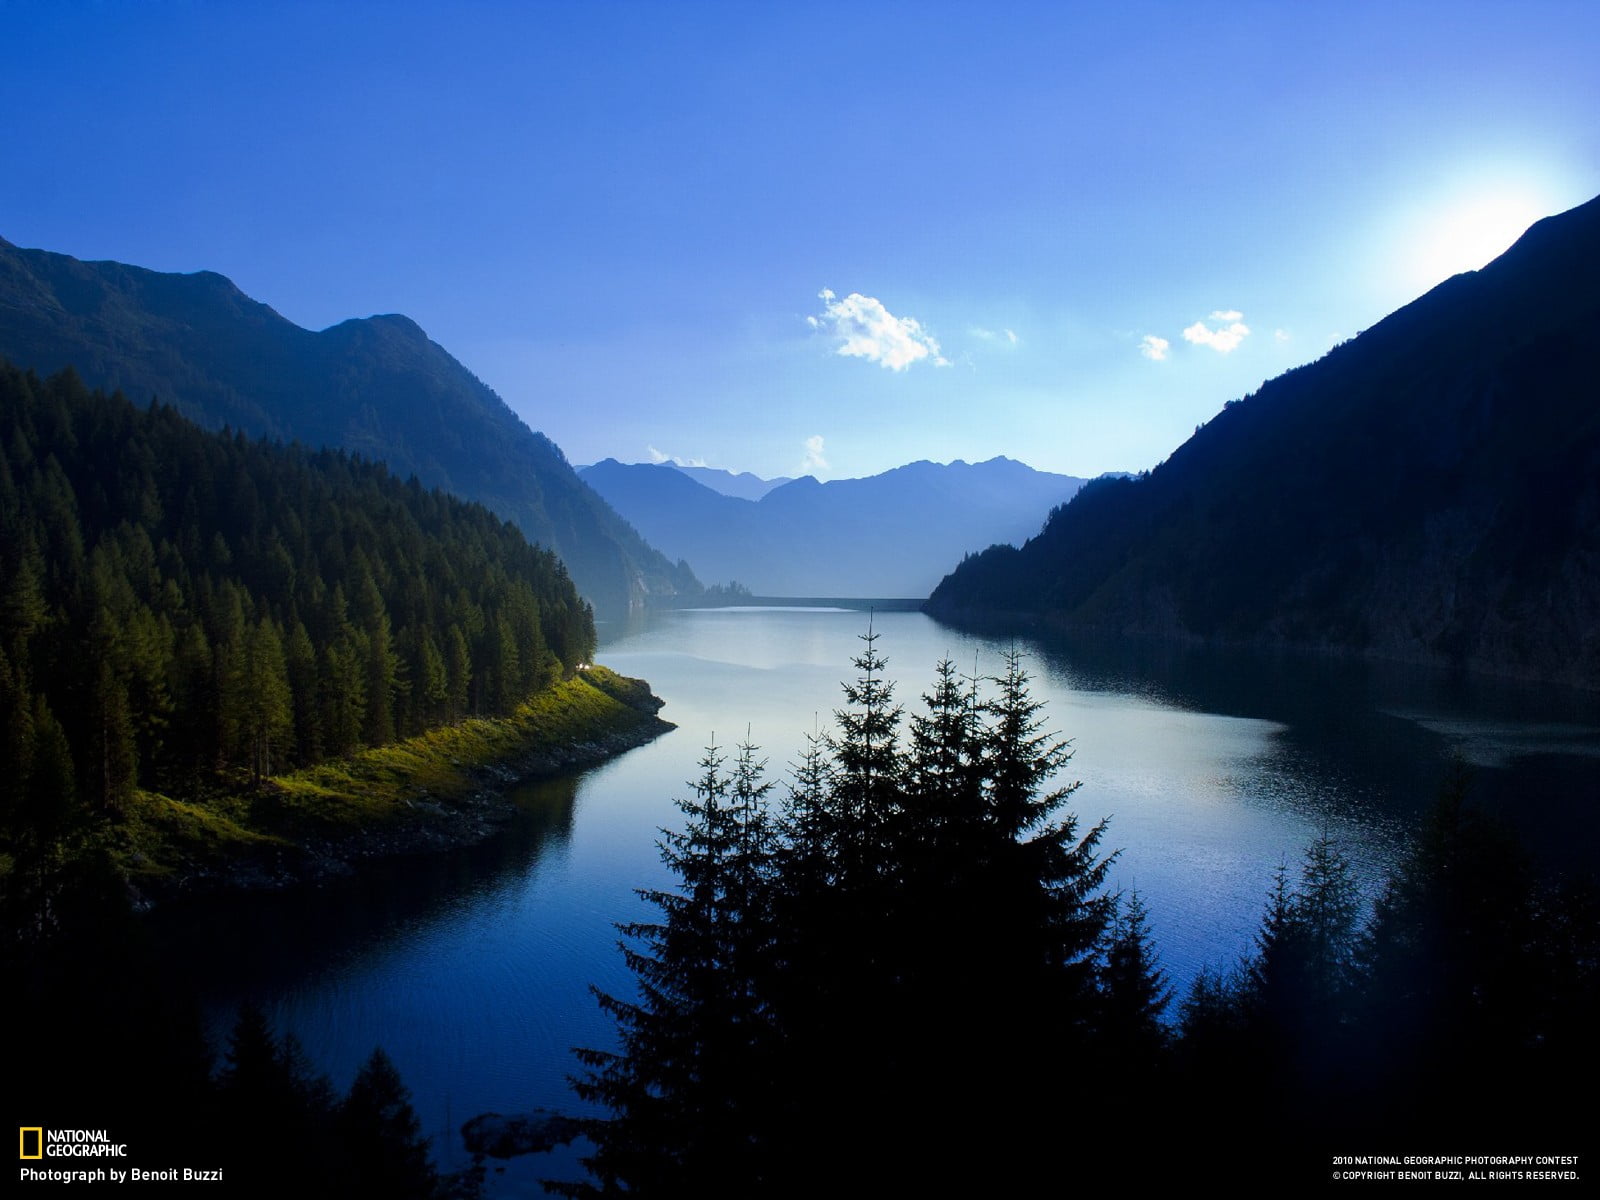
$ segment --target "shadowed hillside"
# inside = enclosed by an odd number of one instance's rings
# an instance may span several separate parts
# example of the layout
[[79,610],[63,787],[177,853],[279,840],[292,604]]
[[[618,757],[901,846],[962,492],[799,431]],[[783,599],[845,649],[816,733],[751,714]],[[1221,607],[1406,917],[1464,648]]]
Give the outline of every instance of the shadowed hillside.
[[499,397],[403,315],[374,316],[314,332],[296,326],[216,273],[165,274],[113,262],[83,262],[64,255],[16,248],[0,239],[0,355],[45,374],[72,364],[89,386],[119,391],[139,405],[156,396],[203,425],[340,448],[385,461],[393,472],[483,503],[561,556],[578,587],[603,615],[623,610],[648,595],[700,590],[689,569],[668,563],[576,476],[555,443],[528,428]]
[[1020,612],[1083,628],[1331,648],[1600,687],[1600,417],[1593,366],[1600,347],[1600,199],[1535,224],[1510,250],[1480,271],[1457,275],[1313,364],[1290,371],[1228,406],[1146,477],[1091,483],[1020,550],[999,546],[965,561],[935,590],[927,610],[946,619]]

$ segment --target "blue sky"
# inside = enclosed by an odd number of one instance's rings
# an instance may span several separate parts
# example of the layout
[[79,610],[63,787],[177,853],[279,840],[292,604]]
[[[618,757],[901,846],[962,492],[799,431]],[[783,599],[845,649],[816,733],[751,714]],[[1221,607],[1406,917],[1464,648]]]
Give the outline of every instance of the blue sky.
[[1533,220],[1600,194],[1600,3],[1076,4],[605,3],[539,4],[22,3],[0,0],[0,235],[17,244],[177,271],[213,269],[308,328],[380,312],[406,312],[578,462],[666,455],[769,475],[859,476],[917,459],[1011,457],[1074,475],[1153,466],[1228,400],[1356,333],[1457,270],[1480,266]]

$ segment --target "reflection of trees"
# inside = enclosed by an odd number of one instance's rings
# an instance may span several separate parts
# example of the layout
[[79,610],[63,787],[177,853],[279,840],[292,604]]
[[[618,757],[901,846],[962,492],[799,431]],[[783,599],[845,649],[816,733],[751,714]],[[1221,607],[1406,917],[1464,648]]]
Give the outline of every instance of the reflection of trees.
[[175,975],[192,974],[195,987],[207,994],[231,997],[303,975],[342,960],[400,928],[421,926],[449,915],[466,896],[491,894],[536,872],[543,855],[570,840],[580,774],[531,783],[515,791],[512,817],[487,839],[473,846],[363,862],[351,876],[270,893],[226,894],[176,902],[149,915],[158,947]]

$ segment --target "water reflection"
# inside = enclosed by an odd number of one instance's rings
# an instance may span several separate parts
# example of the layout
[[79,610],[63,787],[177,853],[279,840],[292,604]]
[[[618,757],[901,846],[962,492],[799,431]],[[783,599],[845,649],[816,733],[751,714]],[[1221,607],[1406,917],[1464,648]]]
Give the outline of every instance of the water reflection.
[[176,975],[188,973],[203,1000],[257,993],[288,980],[361,969],[387,942],[433,937],[428,931],[455,921],[475,906],[503,902],[503,893],[520,887],[549,855],[557,854],[571,837],[578,778],[536,783],[516,794],[517,810],[503,828],[486,842],[441,853],[410,855],[363,864],[356,874],[312,886],[272,892],[199,896],[158,910],[150,919],[154,940]]

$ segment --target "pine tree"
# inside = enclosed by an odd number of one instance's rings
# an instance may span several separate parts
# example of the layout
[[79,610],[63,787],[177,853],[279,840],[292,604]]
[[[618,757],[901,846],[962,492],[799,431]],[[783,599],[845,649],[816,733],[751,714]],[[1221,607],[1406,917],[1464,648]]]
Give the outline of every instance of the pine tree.
[[323,1175],[337,1162],[330,1136],[335,1097],[328,1080],[312,1071],[299,1044],[292,1034],[277,1039],[263,1010],[258,1005],[243,1004],[230,1038],[222,1071],[217,1080],[219,1119],[229,1160],[251,1163],[253,1170],[252,1184],[264,1195],[290,1188],[309,1174]]
[[1160,968],[1148,926],[1148,913],[1138,893],[1133,891],[1124,903],[1120,898],[1109,935],[1109,944],[1100,975],[1101,1006],[1098,1027],[1102,1055],[1119,1073],[1119,1091],[1130,1098],[1146,1085],[1161,1061],[1170,1039],[1162,1018],[1173,997],[1166,974]]
[[879,635],[870,630],[860,637],[866,647],[851,663],[860,672],[855,681],[842,684],[847,707],[833,712],[837,732],[825,739],[834,766],[828,801],[834,810],[838,843],[832,848],[840,887],[861,893],[861,898],[871,904],[865,893],[881,890],[878,885],[897,874],[893,825],[900,811],[902,762],[897,733],[903,709],[893,703],[894,684],[884,675],[888,662],[875,647]]
[[1352,872],[1331,836],[1323,834],[1306,847],[1298,882],[1291,888],[1287,864],[1279,865],[1252,954],[1245,962],[1237,998],[1241,1018],[1257,1044],[1253,1055],[1261,1062],[1308,1077],[1324,1077],[1343,1059],[1356,971],[1355,958],[1360,903]]
[[448,721],[454,723],[466,715],[472,680],[471,663],[465,637],[459,624],[451,624],[446,648],[447,702]]
[[446,664],[431,633],[424,631],[415,638],[416,650],[412,676],[414,682],[413,693],[420,718],[419,727],[434,723],[444,715],[450,694]]
[[687,823],[682,830],[663,832],[661,857],[679,880],[676,890],[654,889],[640,893],[662,912],[659,921],[624,923],[624,953],[639,985],[637,1001],[595,992],[603,1008],[617,1020],[622,1047],[617,1053],[587,1049],[576,1052],[589,1071],[572,1083],[581,1098],[607,1106],[613,1116],[588,1124],[597,1151],[585,1161],[598,1183],[561,1186],[570,1195],[609,1194],[620,1189],[648,1195],[723,1194],[735,1183],[760,1192],[766,1169],[763,1141],[772,1131],[763,1106],[769,1096],[774,1033],[767,999],[772,931],[767,909],[771,846],[762,768],[749,744],[742,746],[731,777],[725,772],[725,758],[714,745],[707,748],[690,798],[677,801]]
[[600,997],[619,1025],[620,1050],[578,1052],[588,1071],[573,1083],[580,1097],[608,1108],[611,1117],[591,1123],[593,1183],[560,1185],[567,1193],[739,1194],[826,1187],[828,1174],[815,1152],[845,1129],[871,1128],[881,1167],[851,1178],[857,1188],[919,1187],[995,1171],[991,1146],[1048,1144],[1047,1133],[1070,1115],[1037,1102],[1041,1082],[1081,1069],[1110,994],[1145,1037],[1166,1001],[1137,900],[1109,938],[1116,902],[1102,891],[1111,858],[1098,852],[1104,821],[1082,836],[1063,806],[1076,785],[1052,786],[1069,753],[1047,733],[1016,655],[987,704],[943,663],[905,747],[897,740],[901,713],[870,628],[832,733],[813,737],[794,768],[782,819],[769,829],[755,762],[744,748],[730,776],[718,751],[707,752],[682,831],[664,835],[663,855],[681,883],[677,891],[648,892],[663,918],[624,927],[639,998]]
[[94,801],[103,811],[116,812],[123,808],[133,793],[137,774],[135,736],[126,687],[109,662],[101,659],[92,695],[91,726]]
[[1302,866],[1301,881],[1295,897],[1295,913],[1303,946],[1305,986],[1324,1019],[1342,1024],[1354,979],[1361,901],[1352,868],[1329,833],[1323,833],[1307,847]]
[[[952,662],[946,658],[937,664],[934,687],[922,696],[925,712],[912,715],[905,784],[908,825],[907,834],[915,840],[945,847],[971,839],[984,819],[983,778],[985,739],[976,678],[963,685]],[[943,863],[940,871],[954,864]]]
[[237,726],[242,760],[258,785],[274,768],[292,739],[294,718],[293,697],[282,638],[275,622],[263,616],[247,633],[239,663],[241,698],[238,704]]
[[1538,1016],[1545,1003],[1544,978],[1532,949],[1538,944],[1531,872],[1512,836],[1467,804],[1464,776],[1447,787],[1377,903],[1374,918],[1360,949],[1366,985],[1360,1035],[1378,1049],[1378,1058],[1394,1076],[1396,1102],[1409,1103],[1419,1094],[1430,1098],[1430,1111],[1441,1126],[1468,1115],[1494,1088],[1524,1089],[1526,1082],[1517,1078],[1528,1049],[1544,1040]]
[[1007,653],[1004,673],[994,679],[999,691],[988,707],[992,722],[986,749],[987,815],[991,840],[996,850],[988,891],[1013,908],[996,926],[1027,942],[1016,947],[1019,960],[1041,975],[1076,1019],[1086,1014],[1093,987],[1093,957],[1114,914],[1114,899],[1104,891],[1105,878],[1117,854],[1101,855],[1098,847],[1109,826],[1104,818],[1080,836],[1077,815],[1064,809],[1079,782],[1047,787],[1072,758],[1070,745],[1043,731],[1042,703],[1033,698],[1019,652]]
[[347,1193],[393,1197],[397,1200],[428,1200],[438,1193],[439,1180],[408,1091],[391,1059],[378,1047],[359,1071],[339,1108],[335,1122],[344,1161]]

